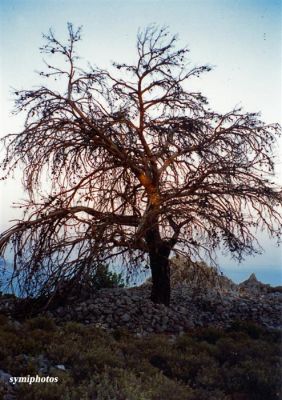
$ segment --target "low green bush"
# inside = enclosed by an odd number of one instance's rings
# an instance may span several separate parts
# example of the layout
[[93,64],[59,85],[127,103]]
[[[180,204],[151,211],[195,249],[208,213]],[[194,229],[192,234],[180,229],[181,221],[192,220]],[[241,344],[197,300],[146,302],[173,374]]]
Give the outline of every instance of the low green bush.
[[110,271],[108,266],[103,264],[101,264],[96,267],[94,274],[90,278],[88,282],[90,286],[94,289],[108,288],[123,287],[124,287],[124,282],[122,278],[122,274],[117,273],[113,272]]
[[51,331],[55,331],[56,329],[56,325],[53,319],[47,318],[43,316],[39,316],[34,318],[26,320],[25,324],[26,324],[27,329],[34,330],[38,329],[49,332]]
[[[141,400],[161,400],[165,399],[182,400],[232,400],[236,399],[253,400],[282,400],[280,373],[282,369],[281,360],[281,334],[277,331],[270,331],[249,323],[237,323],[227,330],[211,328],[196,329],[173,340],[165,335],[152,335],[148,337],[139,338],[120,328],[111,333],[91,325],[85,326],[76,322],[63,323],[57,327],[53,321],[42,317],[29,319],[20,325],[0,316],[1,327],[0,332],[0,369],[16,376],[23,376],[40,374],[40,359],[46,360],[47,368],[45,375],[60,377],[57,384],[17,384],[17,396],[22,400]],[[0,398],[4,396],[6,388],[1,384],[0,389]],[[67,368],[63,372],[55,367],[61,363]]]

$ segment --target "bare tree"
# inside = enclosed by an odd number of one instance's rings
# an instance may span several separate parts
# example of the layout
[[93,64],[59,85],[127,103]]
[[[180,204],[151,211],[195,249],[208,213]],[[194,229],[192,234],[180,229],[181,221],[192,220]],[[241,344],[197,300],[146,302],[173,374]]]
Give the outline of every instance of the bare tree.
[[21,287],[34,293],[50,292],[58,287],[62,278],[79,280],[90,274],[98,263],[111,261],[132,266],[148,261],[152,274],[152,301],[168,305],[170,301],[169,257],[172,251],[194,257],[212,256],[221,244],[239,259],[256,251],[258,246],[253,228],[263,227],[273,236],[281,233],[281,189],[268,180],[273,175],[272,146],[281,129],[278,124],[266,124],[259,120],[259,115],[235,109],[223,115],[208,109],[206,100],[200,92],[189,91],[189,80],[209,70],[208,66],[189,68],[186,59],[188,49],[175,49],[176,37],[168,34],[167,30],[150,26],[137,36],[137,62],[133,65],[114,63],[112,72],[90,66],[86,70],[79,67],[75,47],[80,38],[80,29],[76,30],[69,23],[68,28],[69,38],[67,44],[58,41],[51,30],[45,37],[46,44],[41,48],[41,52],[63,59],[56,65],[46,62],[46,71],[39,74],[49,82],[35,89],[16,92],[16,111],[26,113],[25,125],[21,133],[7,135],[3,140],[6,150],[4,166],[8,174],[19,164],[23,169],[23,185],[28,194],[23,219],[2,234],[0,241],[1,255],[11,247],[14,255],[14,276],[19,276]]

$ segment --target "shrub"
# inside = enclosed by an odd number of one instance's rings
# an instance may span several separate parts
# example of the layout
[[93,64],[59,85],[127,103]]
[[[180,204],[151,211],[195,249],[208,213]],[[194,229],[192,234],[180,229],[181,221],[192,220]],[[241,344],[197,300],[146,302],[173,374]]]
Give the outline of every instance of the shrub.
[[209,327],[205,328],[202,328],[195,331],[192,336],[196,339],[200,341],[205,341],[211,344],[215,344],[219,338],[220,339],[223,335],[224,337],[224,331],[221,329],[214,327]]
[[96,268],[94,275],[90,278],[89,283],[89,284],[93,289],[110,288],[120,287],[124,287],[124,283],[122,277],[122,275],[114,272],[109,271],[109,269],[107,265],[101,264]]
[[[40,357],[47,361],[48,376],[59,376],[59,383],[49,385],[19,385],[17,394],[21,400],[125,400],[161,400],[165,399],[182,400],[232,400],[236,399],[255,400],[277,400],[281,398],[281,388],[280,379],[281,363],[279,355],[281,351],[280,335],[276,332],[258,328],[248,323],[236,324],[227,331],[210,328],[195,330],[178,338],[173,342],[165,335],[152,335],[148,337],[138,338],[126,331],[120,330],[110,333],[95,327],[73,322],[64,323],[60,326],[55,326],[53,321],[41,317],[28,320],[19,327],[6,318],[1,319],[0,342],[0,368],[15,376],[35,375],[39,373]],[[56,364],[65,364],[66,372],[56,369]],[[4,396],[4,388],[0,386],[0,398]]]
[[231,327],[227,330],[230,332],[244,332],[253,339],[259,339],[260,337],[264,335],[266,330],[262,327],[258,325],[251,321],[234,321],[231,325]]
[[43,316],[40,316],[35,318],[27,320],[26,323],[27,329],[33,330],[38,329],[46,331],[55,331],[56,329],[56,325],[53,319],[47,318]]

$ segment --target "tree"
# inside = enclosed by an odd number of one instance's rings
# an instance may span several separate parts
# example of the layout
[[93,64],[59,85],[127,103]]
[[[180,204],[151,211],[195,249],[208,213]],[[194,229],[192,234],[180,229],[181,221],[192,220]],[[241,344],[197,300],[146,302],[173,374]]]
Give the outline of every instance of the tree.
[[[49,56],[45,71],[39,74],[49,83],[36,89],[17,91],[16,111],[26,113],[25,125],[21,133],[7,135],[3,140],[6,151],[4,165],[7,175],[18,165],[23,167],[24,187],[28,194],[28,200],[23,204],[25,217],[1,235],[0,243],[1,255],[11,246],[14,254],[14,271],[20,278],[21,287],[30,292],[50,292],[58,287],[62,278],[71,278],[77,281],[88,276],[95,267],[110,260],[130,266],[140,265],[142,261],[149,263],[153,281],[151,298],[154,302],[169,305],[170,297],[169,257],[172,252],[185,254],[192,258],[207,256],[212,257],[219,245],[223,246],[239,259],[258,250],[254,228],[263,227],[273,236],[281,234],[281,189],[268,180],[273,175],[272,146],[280,131],[279,124],[266,124],[260,120],[258,114],[244,112],[237,108],[225,114],[214,112],[208,108],[206,99],[201,93],[189,90],[188,81],[210,70],[209,66],[187,68],[187,49],[176,49],[176,36],[170,36],[167,29],[150,26],[137,35],[137,60],[135,64],[115,63],[110,71],[90,66],[85,69],[79,67],[75,47],[80,38],[81,31],[68,24],[69,39],[65,45],[50,31],[45,37],[46,43],[40,50]],[[60,63],[56,65],[50,63],[50,57],[62,57]]]

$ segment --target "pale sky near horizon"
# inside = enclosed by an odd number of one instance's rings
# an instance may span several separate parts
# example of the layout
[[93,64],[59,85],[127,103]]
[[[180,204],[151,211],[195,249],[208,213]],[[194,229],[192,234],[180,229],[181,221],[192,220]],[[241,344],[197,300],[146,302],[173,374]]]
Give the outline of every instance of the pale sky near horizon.
[[[40,83],[39,78],[34,71],[43,68],[42,57],[38,49],[43,44],[42,35],[51,27],[58,37],[66,37],[66,24],[71,21],[75,26],[83,25],[82,40],[79,46],[79,54],[93,64],[107,68],[111,61],[126,61],[132,59],[134,55],[137,31],[151,23],[169,26],[170,32],[179,34],[179,46],[189,45],[191,65],[209,64],[214,66],[214,70],[200,79],[197,86],[208,98],[212,107],[219,111],[227,111],[237,105],[243,106],[244,110],[253,112],[260,111],[263,119],[267,122],[281,122],[281,32],[282,31],[281,0],[160,0],[107,0],[0,0],[0,83],[1,87],[0,136],[20,129],[22,125],[22,118],[12,117],[10,113],[13,106],[11,88],[27,89]],[[219,263],[224,271],[234,278],[243,279],[254,270],[258,277],[269,283],[282,283],[281,273],[282,253],[266,235],[259,233],[265,251],[264,255],[247,258],[241,266],[227,257],[219,256]],[[9,221],[18,215],[10,205],[24,197],[18,180],[1,183],[0,226],[1,231],[9,226]],[[277,172],[281,184],[282,166],[280,157],[277,161]]]

